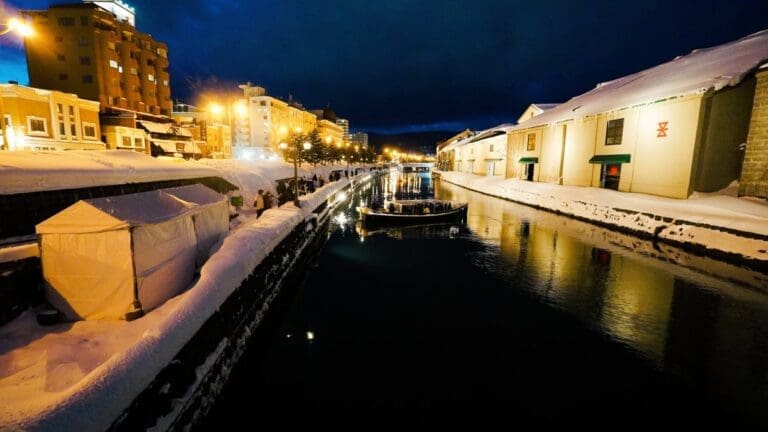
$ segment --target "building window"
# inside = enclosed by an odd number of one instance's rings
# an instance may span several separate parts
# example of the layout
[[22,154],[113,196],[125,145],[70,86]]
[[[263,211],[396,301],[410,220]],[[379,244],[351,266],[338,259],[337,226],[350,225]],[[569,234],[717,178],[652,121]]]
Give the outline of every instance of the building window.
[[47,122],[45,118],[27,116],[28,135],[47,135]]
[[66,80],[68,79],[68,75],[66,74],[59,74],[59,80]]
[[262,106],[266,106],[266,101],[261,101],[260,104]]
[[80,58],[80,65],[86,66],[91,64],[91,60],[89,56],[83,56],[81,57]]
[[526,150],[529,151],[534,151],[536,147],[536,135],[537,134],[533,133],[527,135],[527,143]]
[[69,116],[74,116],[74,106],[68,106],[68,112]]
[[57,54],[57,60],[60,61],[66,61],[66,57],[63,55],[59,54],[58,56]]
[[166,49],[161,48],[157,48],[157,55],[163,58],[167,58],[167,53]]
[[115,60],[109,60],[109,67],[117,69],[118,67],[118,62]]
[[80,38],[79,39],[79,46],[87,46],[89,45],[89,41],[88,38],[82,37]]
[[59,114],[63,114],[63,108],[62,104],[57,104],[57,113]]
[[82,77],[82,81],[84,84],[88,84],[93,83],[93,76],[91,75],[83,75]]
[[155,64],[154,60],[152,59],[147,59],[146,62],[147,65],[150,66],[154,66]]
[[54,39],[55,42],[63,42],[63,36],[55,36]]
[[118,71],[119,73],[123,73],[123,69],[122,65],[118,65]]
[[92,123],[89,123],[83,122],[83,137],[86,139],[96,139],[96,125]]
[[155,79],[153,74],[148,74],[147,77],[148,81],[153,82],[154,82],[154,78]]
[[623,127],[623,123],[624,119],[622,118],[608,121],[607,125],[605,145],[619,145],[622,143]]
[[116,48],[115,49],[115,44],[112,42],[107,42],[107,48],[110,50],[115,50]]
[[137,75],[137,69],[135,68],[130,68],[130,74],[133,75]]
[[89,17],[87,16],[81,16],[80,19],[81,26],[88,26],[89,24]]
[[66,135],[66,129],[65,124],[63,121],[59,121],[58,123],[59,127],[59,135],[63,136]]
[[489,152],[493,152],[494,150],[494,146],[493,144],[489,144]]
[[76,126],[73,121],[70,125],[70,130],[72,138],[77,136],[77,130]]
[[144,142],[143,138],[134,138],[134,147],[137,148],[144,148]]
[[75,22],[75,21],[74,17],[59,17],[58,20],[58,24],[61,26],[74,26]]
[[169,87],[169,80],[163,80],[163,85],[167,87],[168,85]]
[[131,147],[131,137],[124,137],[126,136],[122,137],[122,147]]

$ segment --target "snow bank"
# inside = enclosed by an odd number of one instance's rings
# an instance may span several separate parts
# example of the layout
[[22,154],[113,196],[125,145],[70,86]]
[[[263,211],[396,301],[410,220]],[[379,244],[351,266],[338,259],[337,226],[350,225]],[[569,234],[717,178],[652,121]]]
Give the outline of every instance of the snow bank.
[[[73,430],[105,430],[132,401],[176,355],[206,321],[249,275],[254,268],[303,220],[315,217],[311,211],[349,183],[345,178],[325,185],[312,194],[301,198],[301,208],[295,208],[292,203],[265,211],[258,220],[248,219],[229,235],[201,269],[200,277],[189,290],[170,300],[141,319],[132,322],[114,321],[85,321],[42,328],[36,324],[32,311],[28,311],[11,323],[0,329],[0,429]],[[223,164],[234,168],[228,173],[237,185],[249,191],[269,183],[269,177],[284,174],[285,164],[274,164],[274,171],[255,173],[235,162]]]
[[440,179],[486,194],[554,211],[593,222],[614,226],[643,235],[653,236],[665,240],[704,248],[708,250],[741,256],[747,259],[768,261],[768,203],[716,194],[698,194],[687,200],[676,199],[587,187],[565,186],[511,179],[505,179],[455,172],[440,172]]

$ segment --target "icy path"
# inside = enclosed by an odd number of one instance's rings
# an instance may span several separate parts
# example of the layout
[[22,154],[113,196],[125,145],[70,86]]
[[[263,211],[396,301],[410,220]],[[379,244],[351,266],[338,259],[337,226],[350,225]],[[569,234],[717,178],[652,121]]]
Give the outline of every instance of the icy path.
[[453,172],[439,172],[443,180],[480,192],[526,204],[548,209],[594,222],[612,225],[639,233],[654,235],[675,242],[698,246],[715,251],[739,255],[749,259],[768,261],[768,201],[737,198],[730,187],[718,193],[708,194],[695,194],[687,200],[676,199],[587,187],[566,186]]
[[300,222],[311,215],[311,211],[350,182],[345,179],[325,185],[310,195],[302,198],[302,209],[297,209],[291,203],[266,211],[258,220],[247,218],[226,237],[216,252],[202,268],[200,277],[189,290],[170,300],[141,319],[132,322],[116,321],[85,321],[42,328],[37,325],[32,310],[0,329],[0,429],[71,430],[105,430],[173,357],[250,273],[253,268]]

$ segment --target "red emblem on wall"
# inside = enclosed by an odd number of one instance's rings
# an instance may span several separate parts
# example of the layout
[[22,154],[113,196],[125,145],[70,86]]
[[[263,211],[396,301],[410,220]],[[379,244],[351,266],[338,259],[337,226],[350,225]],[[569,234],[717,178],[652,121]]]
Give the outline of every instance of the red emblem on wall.
[[658,137],[667,137],[668,127],[668,121],[663,121],[658,123],[657,136]]

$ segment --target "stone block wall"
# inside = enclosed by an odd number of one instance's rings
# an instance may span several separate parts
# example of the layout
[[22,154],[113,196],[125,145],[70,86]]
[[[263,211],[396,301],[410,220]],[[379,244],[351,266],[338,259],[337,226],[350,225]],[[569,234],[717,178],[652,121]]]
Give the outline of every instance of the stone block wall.
[[748,196],[768,198],[768,70],[763,69],[756,74],[757,84],[755,89],[753,109],[750,122],[746,148],[739,186],[739,196]]

